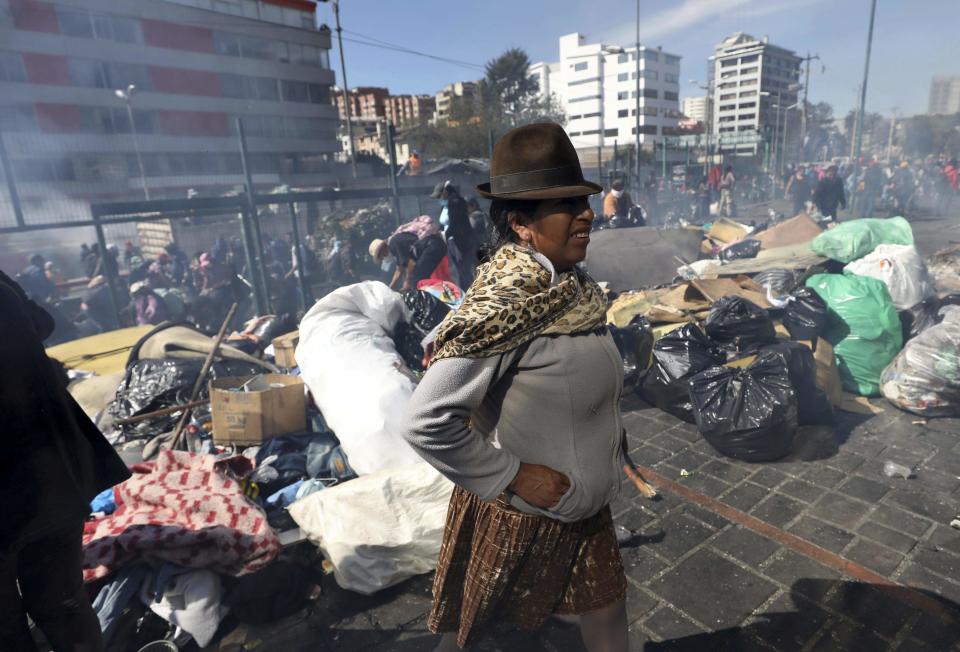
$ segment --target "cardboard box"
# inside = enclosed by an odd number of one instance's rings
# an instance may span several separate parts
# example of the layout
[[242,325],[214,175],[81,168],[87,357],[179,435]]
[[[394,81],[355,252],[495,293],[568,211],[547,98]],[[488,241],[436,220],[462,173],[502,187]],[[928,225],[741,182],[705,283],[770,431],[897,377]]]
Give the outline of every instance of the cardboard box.
[[298,366],[295,357],[295,350],[299,340],[299,330],[279,336],[274,339],[272,343],[276,365],[282,368],[292,368]]
[[[263,374],[256,376],[222,378],[210,382],[211,407],[213,420],[213,439],[215,444],[228,444],[257,445],[272,437],[306,430],[306,406],[304,384],[299,377],[276,374]],[[231,391],[246,384],[247,391]]]

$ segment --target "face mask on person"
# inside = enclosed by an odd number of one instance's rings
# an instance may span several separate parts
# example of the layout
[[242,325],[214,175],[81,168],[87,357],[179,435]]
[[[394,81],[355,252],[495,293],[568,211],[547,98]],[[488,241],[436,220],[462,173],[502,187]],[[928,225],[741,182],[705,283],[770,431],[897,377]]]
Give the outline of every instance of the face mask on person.
[[439,205],[445,208],[448,204],[448,199],[442,198],[444,199],[439,199],[437,200]]

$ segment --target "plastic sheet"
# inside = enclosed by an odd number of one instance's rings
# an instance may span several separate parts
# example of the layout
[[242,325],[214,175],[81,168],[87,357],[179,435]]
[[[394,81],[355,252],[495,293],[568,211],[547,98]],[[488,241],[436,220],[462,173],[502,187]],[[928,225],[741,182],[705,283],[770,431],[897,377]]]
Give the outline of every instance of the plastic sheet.
[[706,440],[720,453],[743,461],[756,462],[776,460],[790,453],[797,428],[797,397],[791,383],[788,369],[781,354],[772,351],[763,353],[747,368],[712,367],[694,376],[690,381],[690,395],[697,427]]
[[872,252],[878,245],[885,244],[914,245],[914,239],[910,223],[901,216],[891,218],[868,218],[849,221],[838,224],[835,228],[825,231],[812,240],[810,246],[811,250],[820,255],[845,263],[856,260]]
[[790,294],[797,286],[797,274],[795,271],[783,268],[777,268],[762,272],[753,277],[753,280],[767,290],[768,296],[779,297]]
[[[116,391],[116,396],[108,411],[116,419],[123,419],[190,402],[191,393],[204,361],[198,358],[140,359],[130,365]],[[172,430],[181,416],[179,412],[116,427],[128,437],[150,437]],[[255,375],[263,372],[263,368],[244,361],[228,359],[212,363],[208,377],[209,381],[226,377]],[[208,384],[204,383],[200,390],[199,399],[209,398]]]
[[706,333],[712,339],[722,344],[733,344],[739,349],[766,342],[772,342],[777,338],[773,323],[766,311],[750,301],[738,296],[724,296],[715,301],[705,322]]
[[781,321],[793,339],[815,341],[825,330],[827,323],[827,305],[815,291],[807,287],[801,287],[796,290],[788,297],[782,314]]
[[934,289],[926,266],[916,249],[911,245],[879,245],[873,252],[846,265],[844,273],[875,278],[882,281],[887,287],[895,308],[905,310],[932,296]]
[[881,387],[884,397],[899,408],[925,417],[960,416],[960,306],[950,306],[943,309],[943,321],[925,329],[908,342],[904,348],[883,372],[881,378]]
[[620,353],[624,368],[624,391],[633,391],[640,379],[649,366],[650,362],[654,339],[651,327],[646,319],[641,318],[625,327],[619,328],[610,324],[608,327]]
[[903,331],[904,342],[908,341],[928,328],[941,322],[942,318],[942,308],[953,305],[960,305],[960,294],[951,294],[941,298],[934,295],[915,305],[905,310],[900,311],[899,315]]
[[726,356],[722,349],[708,338],[699,327],[693,324],[686,324],[666,334],[656,342],[653,348],[653,361],[638,390],[642,398],[649,403],[681,419],[693,423],[694,419],[689,394],[689,378],[709,367],[724,363]]
[[880,374],[902,348],[902,332],[900,322],[885,285],[880,281],[872,278],[834,274],[821,274],[810,277],[807,283],[828,305],[828,321],[824,336],[834,347],[843,388],[847,391],[867,396],[880,394]]

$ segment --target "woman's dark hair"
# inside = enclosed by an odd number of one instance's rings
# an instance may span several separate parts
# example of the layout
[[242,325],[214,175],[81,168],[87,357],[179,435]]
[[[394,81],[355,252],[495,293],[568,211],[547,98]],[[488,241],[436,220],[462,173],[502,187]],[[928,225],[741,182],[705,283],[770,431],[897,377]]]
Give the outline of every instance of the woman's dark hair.
[[491,202],[489,210],[490,219],[493,226],[493,239],[490,245],[481,247],[480,256],[481,262],[485,262],[491,258],[498,248],[509,242],[517,242],[516,232],[510,227],[510,214],[519,213],[528,218],[532,218],[541,200],[500,199],[494,198]]

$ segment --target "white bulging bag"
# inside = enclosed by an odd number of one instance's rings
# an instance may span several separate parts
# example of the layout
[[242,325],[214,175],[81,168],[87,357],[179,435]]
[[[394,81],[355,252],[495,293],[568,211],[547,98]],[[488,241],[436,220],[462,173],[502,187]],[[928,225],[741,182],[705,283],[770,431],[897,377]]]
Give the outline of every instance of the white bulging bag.
[[361,476],[384,468],[415,463],[422,460],[403,439],[401,429],[404,415],[416,385],[403,360],[396,351],[392,335],[398,323],[407,318],[408,311],[400,296],[381,282],[367,281],[337,289],[316,303],[300,322],[300,341],[294,353],[302,376],[325,420],[340,441],[352,468]]
[[934,287],[930,280],[927,267],[913,245],[881,244],[876,247],[873,252],[857,260],[851,262],[844,267],[844,272],[856,275],[871,277],[882,281],[887,287],[896,310],[909,309],[934,294]]
[[415,464],[378,471],[310,495],[292,504],[288,509],[295,522],[332,564],[336,581],[343,588],[369,595],[416,575],[432,571],[436,566],[443,535],[447,509],[453,484],[424,461]]

